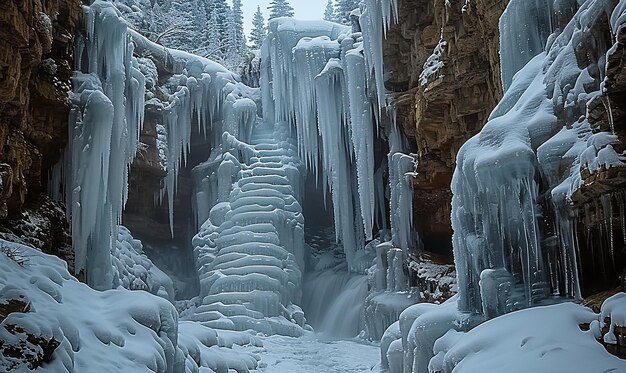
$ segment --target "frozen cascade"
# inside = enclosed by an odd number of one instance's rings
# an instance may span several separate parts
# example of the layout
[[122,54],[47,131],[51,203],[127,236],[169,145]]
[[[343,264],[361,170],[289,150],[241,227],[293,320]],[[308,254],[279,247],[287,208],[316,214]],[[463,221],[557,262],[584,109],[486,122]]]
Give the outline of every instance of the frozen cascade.
[[[385,198],[375,187],[374,140],[382,134],[378,123],[383,120],[378,109],[380,105],[375,78],[368,73],[373,70],[382,83],[382,45],[364,50],[366,34],[374,32],[390,22],[392,4],[374,2],[369,6],[377,8],[371,12],[375,16],[361,15],[360,20],[368,25],[363,32],[350,32],[349,28],[326,22],[311,22],[288,19],[275,19],[270,22],[269,33],[263,47],[261,88],[263,97],[263,110],[266,118],[274,117],[276,121],[285,121],[293,125],[297,134],[299,152],[307,167],[316,175],[321,174],[324,181],[322,187],[330,189],[333,201],[335,229],[337,237],[343,244],[351,271],[364,271],[369,265],[358,263],[356,253],[364,249],[366,240],[372,240],[375,217],[383,213],[384,203],[378,199]],[[374,52],[380,55],[380,69],[372,69],[376,64],[372,58]],[[356,185],[349,181],[357,179]]]
[[533,0],[511,0],[500,20],[500,33],[502,81],[504,89],[508,89],[515,74],[535,56],[544,51],[548,37],[552,32],[553,1]]
[[368,293],[367,276],[351,273],[344,270],[331,269],[323,271],[313,272],[304,276],[303,285],[302,309],[307,317],[307,321],[315,330],[331,337],[355,337],[364,329],[363,310],[366,297]]
[[[73,76],[74,89],[70,96],[72,104],[69,132],[70,143],[63,159],[53,172],[52,193],[57,198],[64,198],[71,218],[72,241],[75,252],[75,272],[84,275],[88,285],[103,290],[115,286],[110,253],[115,244],[111,237],[117,237],[117,228],[127,196],[128,169],[135,155],[139,139],[139,131],[143,121],[144,92],[145,88],[144,79],[133,56],[133,47],[124,21],[115,7],[108,2],[97,0],[90,6],[83,7],[87,34],[78,37],[76,50],[78,71]],[[64,185],[65,195],[60,195],[62,189],[60,185]]]
[[[301,275],[300,268],[304,268],[304,222],[299,201],[302,197],[303,186],[302,167],[286,123],[279,123],[274,127],[260,121],[254,125],[249,147],[250,152],[242,152],[223,143],[223,148],[216,148],[213,152],[222,152],[221,161],[217,169],[217,202],[210,211],[209,217],[193,240],[200,279],[202,303],[189,318],[211,327],[233,330],[243,330],[252,329],[262,333],[298,336],[302,334],[305,323],[304,314],[296,304],[301,300]],[[212,155],[209,162],[216,160],[218,156]],[[230,144],[243,145],[231,139]]]

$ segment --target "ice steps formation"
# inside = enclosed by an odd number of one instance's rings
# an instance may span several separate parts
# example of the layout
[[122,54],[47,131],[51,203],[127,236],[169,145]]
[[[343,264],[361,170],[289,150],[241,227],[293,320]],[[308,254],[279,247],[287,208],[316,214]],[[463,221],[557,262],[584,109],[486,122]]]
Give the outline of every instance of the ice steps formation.
[[268,335],[275,334],[301,336],[305,323],[304,314],[296,304],[301,298],[301,271],[304,254],[304,220],[299,200],[301,196],[301,166],[294,141],[290,139],[287,127],[283,124],[271,125],[259,120],[254,126],[250,140],[250,156],[237,159],[229,153],[224,158],[218,172],[236,165],[228,196],[212,208],[209,217],[193,240],[200,278],[202,303],[189,318],[210,327],[231,330],[254,330]]

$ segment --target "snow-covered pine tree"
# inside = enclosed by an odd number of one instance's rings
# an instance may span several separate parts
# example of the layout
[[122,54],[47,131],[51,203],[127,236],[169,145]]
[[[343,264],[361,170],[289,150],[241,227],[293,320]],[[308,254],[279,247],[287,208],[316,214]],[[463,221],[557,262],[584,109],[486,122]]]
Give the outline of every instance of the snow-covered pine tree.
[[245,36],[243,32],[243,14],[241,8],[241,0],[233,0],[233,5],[227,20],[227,29],[226,52],[225,61],[228,68],[235,70],[239,65],[243,59],[244,54],[246,50],[245,40]]
[[347,25],[351,25],[350,14],[354,9],[359,8],[360,0],[337,0],[335,11],[336,21],[343,24]]
[[324,20],[334,22],[336,22],[335,8],[333,2],[333,0],[328,0],[324,15]]
[[267,32],[267,31],[263,14],[261,11],[260,6],[257,6],[257,10],[253,17],[252,24],[252,28],[250,36],[250,40],[252,44],[252,49],[260,49]]
[[232,18],[235,34],[236,48],[237,52],[241,55],[245,52],[246,46],[246,38],[244,32],[242,2],[241,0],[232,0],[232,10],[233,18]]
[[213,8],[206,27],[207,45],[198,53],[204,56],[204,57],[211,58],[219,62],[223,62],[224,58],[223,47],[223,38],[221,32],[222,25],[220,25],[220,19],[222,19],[217,8]]
[[219,40],[221,47],[222,56],[226,51],[225,47],[228,36],[228,32],[227,28],[228,24],[228,20],[230,12],[230,8],[226,2],[226,0],[204,0],[206,3],[207,18],[210,20],[213,16],[214,20],[212,27],[217,28],[219,36]]
[[272,0],[268,8],[270,11],[269,20],[280,17],[294,17],[294,9],[290,5],[287,0]]

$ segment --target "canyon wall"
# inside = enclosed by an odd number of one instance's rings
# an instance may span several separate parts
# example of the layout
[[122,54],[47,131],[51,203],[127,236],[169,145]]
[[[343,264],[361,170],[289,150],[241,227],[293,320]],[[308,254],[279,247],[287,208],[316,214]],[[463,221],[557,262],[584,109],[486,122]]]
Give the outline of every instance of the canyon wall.
[[509,1],[491,0],[470,1],[466,2],[399,0],[399,23],[393,24],[384,43],[384,60],[388,75],[386,87],[393,92],[398,122],[408,137],[415,140],[418,165],[418,175],[414,180],[414,204],[415,220],[426,250],[449,255],[451,251],[450,203],[451,199],[450,183],[454,169],[457,151],[465,141],[479,132],[490,113],[502,95],[500,77],[498,21]]
[[71,87],[70,80],[73,68],[73,31],[80,26],[81,9],[79,0],[5,0],[0,5],[0,97],[0,228],[3,237],[21,237],[34,246],[50,250],[55,246],[67,246],[68,240],[63,209],[47,198],[47,181],[49,171],[59,159],[67,141],[69,106],[68,93]]

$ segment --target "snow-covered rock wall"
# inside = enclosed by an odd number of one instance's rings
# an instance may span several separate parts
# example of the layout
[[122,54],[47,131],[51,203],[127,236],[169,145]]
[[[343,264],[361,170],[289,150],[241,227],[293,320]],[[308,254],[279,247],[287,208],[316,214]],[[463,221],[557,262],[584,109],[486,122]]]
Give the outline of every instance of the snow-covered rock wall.
[[[547,39],[545,52],[541,52],[519,71],[482,132],[467,142],[460,151],[453,181],[453,222],[455,259],[459,276],[460,310],[495,315],[540,303],[553,296],[580,299],[579,257],[575,217],[571,195],[581,184],[581,171],[602,165],[607,168],[624,166],[624,156],[616,153],[611,145],[619,141],[613,133],[591,126],[586,116],[588,103],[594,98],[602,95],[602,82],[605,76],[606,53],[613,39],[606,39],[607,16],[615,6],[614,1],[587,1],[581,3],[571,21]],[[612,251],[599,254],[610,263],[615,257]],[[509,19],[506,15],[500,25],[505,28],[514,28],[515,23],[508,25]],[[502,48],[505,52],[511,47],[504,38]],[[503,71],[513,69],[503,60]],[[513,1],[511,10],[519,10]],[[546,25],[536,25],[541,30]],[[531,6],[527,11],[535,12]]]

